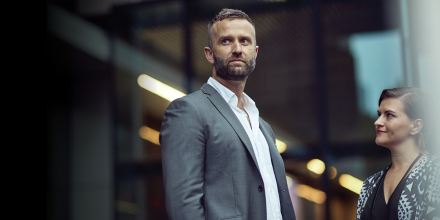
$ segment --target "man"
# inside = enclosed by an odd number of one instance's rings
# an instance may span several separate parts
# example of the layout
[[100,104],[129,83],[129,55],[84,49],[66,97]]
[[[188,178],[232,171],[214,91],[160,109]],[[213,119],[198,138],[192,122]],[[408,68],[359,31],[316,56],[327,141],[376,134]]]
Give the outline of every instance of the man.
[[241,10],[223,9],[208,25],[209,46],[204,49],[207,60],[213,65],[212,77],[197,91],[172,102],[166,110],[160,133],[167,212],[170,219],[186,219],[190,220],[205,219],[251,220],[276,219],[296,219],[288,190],[283,161],[276,147],[274,134],[270,126],[260,118],[255,103],[243,91],[248,77],[254,69],[258,50],[256,43],[255,28],[251,19]]

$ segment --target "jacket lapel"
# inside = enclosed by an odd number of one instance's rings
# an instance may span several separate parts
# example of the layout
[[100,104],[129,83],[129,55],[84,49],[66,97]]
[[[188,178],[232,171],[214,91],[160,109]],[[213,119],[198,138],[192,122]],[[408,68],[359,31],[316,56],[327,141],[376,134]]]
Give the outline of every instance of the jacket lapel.
[[248,150],[256,165],[258,169],[259,169],[251,143],[247,134],[243,127],[236,116],[220,94],[210,85],[205,83],[201,88],[202,92],[208,95],[207,97],[222,115],[228,122],[235,131],[241,140]]
[[280,184],[286,181],[286,176],[284,170],[284,164],[280,154],[275,144],[275,141],[268,131],[268,129],[262,123],[260,118],[259,123],[259,125],[261,130],[263,134],[266,139],[269,149],[270,154],[275,176],[279,187],[279,189],[283,189],[287,186],[281,186]]

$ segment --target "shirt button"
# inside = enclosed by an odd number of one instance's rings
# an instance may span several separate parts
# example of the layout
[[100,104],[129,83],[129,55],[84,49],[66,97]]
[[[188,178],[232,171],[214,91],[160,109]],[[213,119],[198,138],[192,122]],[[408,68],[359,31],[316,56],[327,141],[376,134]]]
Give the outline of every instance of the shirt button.
[[260,186],[259,184],[258,189],[261,193],[264,189],[265,188],[261,185]]

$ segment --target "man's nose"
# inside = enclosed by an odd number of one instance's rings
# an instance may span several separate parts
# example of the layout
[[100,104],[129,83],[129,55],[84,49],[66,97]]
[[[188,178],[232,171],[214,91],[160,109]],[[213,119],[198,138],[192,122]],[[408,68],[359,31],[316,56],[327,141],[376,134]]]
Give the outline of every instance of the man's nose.
[[232,50],[234,51],[231,51],[235,54],[241,54],[243,51],[242,45],[237,41],[235,41],[233,45],[231,46],[233,46]]

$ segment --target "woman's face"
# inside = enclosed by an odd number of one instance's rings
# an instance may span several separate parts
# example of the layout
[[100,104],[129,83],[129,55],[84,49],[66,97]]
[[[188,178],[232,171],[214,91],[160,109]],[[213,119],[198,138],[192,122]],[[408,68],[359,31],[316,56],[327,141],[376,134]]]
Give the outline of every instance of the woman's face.
[[393,98],[387,98],[382,101],[379,108],[377,112],[379,117],[374,124],[376,129],[376,144],[382,146],[386,147],[390,147],[398,145],[408,140],[412,135],[410,134],[411,130],[414,126],[411,120],[404,111],[404,106],[403,102],[399,99]]

